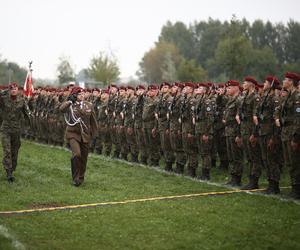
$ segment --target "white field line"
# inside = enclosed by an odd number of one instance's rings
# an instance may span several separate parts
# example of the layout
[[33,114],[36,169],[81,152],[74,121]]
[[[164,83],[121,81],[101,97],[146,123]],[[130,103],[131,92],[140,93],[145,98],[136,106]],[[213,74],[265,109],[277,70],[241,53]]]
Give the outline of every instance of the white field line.
[[6,238],[11,241],[14,248],[18,250],[24,250],[26,249],[25,246],[12,235],[9,233],[7,228],[2,225],[0,225],[0,235],[4,236]]

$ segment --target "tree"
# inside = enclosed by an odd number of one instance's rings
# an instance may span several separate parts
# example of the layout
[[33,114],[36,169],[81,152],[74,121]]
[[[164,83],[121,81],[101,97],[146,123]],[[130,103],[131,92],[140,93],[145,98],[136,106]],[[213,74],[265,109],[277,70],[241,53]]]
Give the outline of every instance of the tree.
[[156,46],[145,53],[140,64],[140,70],[138,74],[141,80],[143,80],[149,83],[158,82],[163,82],[163,71],[166,70],[166,56],[169,52],[168,56],[170,61],[171,60],[177,70],[179,65],[182,58],[177,48],[174,44],[165,42],[158,42]]
[[96,81],[101,82],[108,84],[118,79],[120,75],[120,72],[117,60],[115,56],[113,54],[109,56],[109,55],[102,51],[100,51],[98,56],[94,56],[90,61],[89,67],[87,70],[88,75]]
[[180,64],[177,72],[178,80],[185,82],[187,81],[198,82],[202,82],[207,80],[207,73],[199,64],[198,66],[195,60],[189,60],[183,59]]
[[0,58],[0,85],[5,85],[9,83],[10,82],[16,82],[20,86],[24,84],[27,72],[27,70],[21,67],[16,63],[12,62],[8,62],[7,60],[3,59]]
[[177,74],[175,64],[172,58],[172,56],[170,52],[168,52],[170,51],[166,52],[164,60],[162,67],[162,81],[171,82],[175,82],[177,79]]
[[70,60],[69,58],[65,56],[61,56],[60,58],[59,56],[59,63],[57,67],[58,78],[59,84],[61,84],[66,83],[70,81],[74,81],[75,77],[75,74],[70,62]]

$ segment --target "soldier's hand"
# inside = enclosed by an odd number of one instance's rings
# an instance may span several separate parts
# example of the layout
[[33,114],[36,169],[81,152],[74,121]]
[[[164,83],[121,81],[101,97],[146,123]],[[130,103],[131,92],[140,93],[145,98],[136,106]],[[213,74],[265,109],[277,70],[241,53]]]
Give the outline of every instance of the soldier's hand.
[[275,124],[277,127],[281,127],[280,120],[278,119],[275,120]]
[[182,120],[181,122],[181,117],[180,119],[179,117],[178,121],[181,125]]
[[166,129],[165,133],[167,134],[165,135],[169,135],[169,129]]
[[124,120],[124,113],[122,111],[120,114],[122,120]]
[[249,141],[252,147],[254,147],[256,145],[257,141],[257,136],[256,138],[253,134],[249,137]]
[[151,132],[152,132],[152,135],[154,139],[157,135],[157,132],[155,128],[153,128]]
[[238,136],[235,138],[235,141],[238,147],[241,147],[242,145],[242,138]]
[[268,140],[267,143],[267,148],[272,151],[273,151],[274,147],[274,141],[272,138]]
[[202,139],[204,143],[208,143],[209,137],[208,135],[204,135],[203,134]]
[[156,120],[158,120],[158,114],[156,112],[155,115]]
[[105,114],[108,115],[108,111],[109,110],[105,109]]
[[169,120],[170,116],[168,112],[167,114],[166,117],[167,115],[167,120]]
[[299,146],[299,144],[293,140],[291,140],[291,148],[293,152],[294,150],[294,152],[298,150]]
[[193,125],[197,124],[196,123],[195,121],[195,117],[193,117],[192,120]]
[[67,99],[67,100],[72,102],[74,104],[76,102],[77,98],[77,96],[73,94],[71,95],[69,95]]
[[255,114],[253,117],[253,121],[256,126],[258,125],[258,118]]
[[238,124],[240,124],[241,123],[240,116],[238,115],[236,115],[235,118]]
[[189,139],[193,138],[193,135],[189,133],[188,132],[187,136]]
[[131,135],[133,134],[133,129],[131,128],[127,128],[127,132],[130,136]]

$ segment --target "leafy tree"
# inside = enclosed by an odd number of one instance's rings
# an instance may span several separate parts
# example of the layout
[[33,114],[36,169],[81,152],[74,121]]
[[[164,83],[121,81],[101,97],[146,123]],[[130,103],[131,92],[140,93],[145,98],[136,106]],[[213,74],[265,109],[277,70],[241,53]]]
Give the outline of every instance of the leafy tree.
[[175,82],[177,79],[177,74],[175,64],[172,58],[172,55],[170,51],[169,51],[165,53],[165,56],[164,61],[162,67],[162,81],[173,82]]
[[108,84],[118,79],[120,75],[120,71],[116,57],[112,54],[113,55],[109,55],[104,52],[101,51],[98,55],[93,57],[90,62],[87,72],[90,77],[99,82],[104,82],[102,83]]
[[59,56],[59,63],[57,67],[57,71],[59,84],[61,84],[66,83],[70,81],[74,81],[75,78],[75,74],[70,62],[70,60],[69,58],[65,56],[61,56],[60,58]]
[[180,81],[187,81],[198,82],[202,82],[207,80],[207,73],[199,64],[198,66],[195,60],[189,60],[183,59],[180,64],[178,70],[177,74]]

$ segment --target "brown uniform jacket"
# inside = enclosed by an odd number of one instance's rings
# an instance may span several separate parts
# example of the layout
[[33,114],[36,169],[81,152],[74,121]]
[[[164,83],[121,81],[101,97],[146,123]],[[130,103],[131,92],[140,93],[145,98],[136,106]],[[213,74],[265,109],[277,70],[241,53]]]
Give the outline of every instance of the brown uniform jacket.
[[[85,143],[89,143],[94,136],[96,135],[97,131],[97,122],[95,114],[92,103],[85,101],[81,102],[77,102],[74,104],[72,104],[72,108],[76,117],[82,121],[73,126],[67,125],[65,136],[67,140],[74,139],[78,141],[82,141]],[[65,113],[68,112],[68,117],[70,114],[70,109],[71,103],[68,101],[66,101],[61,104],[60,110]],[[75,122],[71,119],[70,123],[74,123]]]

